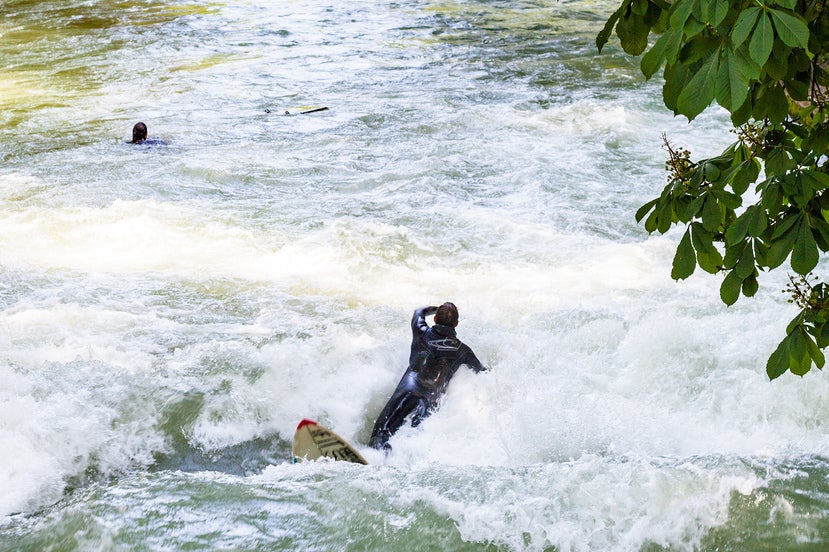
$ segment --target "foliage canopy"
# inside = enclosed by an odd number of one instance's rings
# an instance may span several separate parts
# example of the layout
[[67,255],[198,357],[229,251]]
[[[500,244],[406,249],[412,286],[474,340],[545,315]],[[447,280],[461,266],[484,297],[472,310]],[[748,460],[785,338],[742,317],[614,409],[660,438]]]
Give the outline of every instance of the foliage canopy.
[[624,51],[641,57],[640,69],[648,79],[664,67],[663,101],[669,109],[692,120],[715,101],[729,112],[738,139],[715,158],[692,161],[689,151],[675,148],[663,137],[668,155],[668,183],[660,195],[640,208],[635,217],[650,232],[666,233],[673,225],[685,225],[685,232],[677,248],[671,274],[676,280],[688,278],[697,269],[724,275],[720,289],[721,300],[730,306],[742,295],[752,297],[758,290],[759,274],[779,267],[788,260],[792,271],[788,291],[800,311],[787,327],[786,335],[767,362],[766,370],[771,380],[789,371],[800,376],[826,363],[823,350],[829,347],[829,285],[812,274],[822,254],[829,251],[829,116],[827,112],[827,49],[829,45],[829,0],[624,0],[595,40],[600,51],[615,30]]

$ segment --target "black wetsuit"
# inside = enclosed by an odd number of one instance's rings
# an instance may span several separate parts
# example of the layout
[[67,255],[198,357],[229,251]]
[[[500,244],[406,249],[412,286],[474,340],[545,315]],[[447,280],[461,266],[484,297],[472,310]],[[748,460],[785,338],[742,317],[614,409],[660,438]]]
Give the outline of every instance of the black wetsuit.
[[477,373],[486,370],[470,348],[457,339],[454,327],[437,324],[429,328],[424,317],[436,313],[437,307],[431,306],[416,310],[412,319],[412,327],[413,337],[408,368],[376,422],[369,443],[371,447],[389,449],[388,440],[403,424],[408,415],[412,415],[412,426],[416,426],[436,408],[439,400],[460,365],[465,364]]

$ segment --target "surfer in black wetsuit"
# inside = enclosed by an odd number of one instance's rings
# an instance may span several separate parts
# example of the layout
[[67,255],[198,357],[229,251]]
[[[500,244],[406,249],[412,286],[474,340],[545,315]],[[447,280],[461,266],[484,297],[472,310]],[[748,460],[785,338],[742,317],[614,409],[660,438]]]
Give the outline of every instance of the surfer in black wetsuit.
[[[415,311],[411,322],[413,335],[408,368],[375,424],[369,443],[373,448],[390,450],[389,439],[403,424],[407,417],[411,415],[411,426],[416,426],[436,409],[440,398],[459,367],[464,364],[476,372],[486,370],[470,348],[457,339],[455,330],[459,317],[457,307],[451,303],[445,303],[439,307],[431,306],[421,308]],[[425,318],[434,313],[435,326],[429,327]]]

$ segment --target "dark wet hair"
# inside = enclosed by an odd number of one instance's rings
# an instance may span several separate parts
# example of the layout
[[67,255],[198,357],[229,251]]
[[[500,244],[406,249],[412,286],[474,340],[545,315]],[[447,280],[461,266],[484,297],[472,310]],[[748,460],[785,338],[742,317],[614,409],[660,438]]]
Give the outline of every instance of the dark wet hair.
[[459,316],[457,308],[452,302],[447,302],[439,306],[435,315],[435,323],[442,325],[454,327],[458,325]]
[[133,135],[132,142],[137,143],[146,140],[147,136],[147,126],[143,122],[139,122],[134,125],[133,130]]

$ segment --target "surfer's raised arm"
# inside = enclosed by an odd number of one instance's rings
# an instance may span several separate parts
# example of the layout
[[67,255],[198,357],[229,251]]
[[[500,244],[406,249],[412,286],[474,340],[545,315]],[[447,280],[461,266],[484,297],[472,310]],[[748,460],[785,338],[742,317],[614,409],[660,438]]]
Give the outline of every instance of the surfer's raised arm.
[[415,310],[412,319],[412,329],[414,334],[417,335],[421,334],[427,331],[429,327],[426,321],[426,317],[436,313],[439,307],[434,306],[427,306]]

